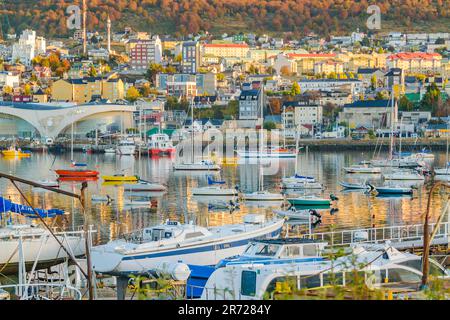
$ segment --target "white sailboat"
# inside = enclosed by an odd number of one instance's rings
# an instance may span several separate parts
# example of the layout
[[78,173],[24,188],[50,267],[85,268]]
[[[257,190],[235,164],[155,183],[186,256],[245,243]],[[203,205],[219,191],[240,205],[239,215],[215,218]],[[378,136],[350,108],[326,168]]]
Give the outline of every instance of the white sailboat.
[[425,179],[423,175],[422,175],[416,171],[412,170],[403,170],[399,169],[401,170],[396,170],[390,173],[386,173],[382,175],[385,180],[423,180]]
[[[283,201],[285,196],[279,193],[271,193],[264,189],[263,176],[263,170],[260,159],[259,161],[258,159],[259,171],[258,191],[251,193],[242,194],[245,201]],[[260,129],[259,146],[259,152],[262,153],[263,141],[264,135],[262,125]],[[263,106],[261,106],[261,121],[263,121]],[[257,158],[261,159],[262,157]]]
[[192,127],[191,134],[191,152],[192,152],[190,161],[178,163],[174,163],[173,169],[179,171],[217,171],[221,169],[219,165],[208,159],[206,159],[199,161],[195,161],[194,156],[194,130],[193,126],[194,122],[194,114],[193,110],[194,108],[193,101],[191,101],[191,123]]
[[131,156],[135,154],[136,150],[136,145],[134,141],[127,139],[123,139],[119,141],[116,151],[118,155],[129,156]]

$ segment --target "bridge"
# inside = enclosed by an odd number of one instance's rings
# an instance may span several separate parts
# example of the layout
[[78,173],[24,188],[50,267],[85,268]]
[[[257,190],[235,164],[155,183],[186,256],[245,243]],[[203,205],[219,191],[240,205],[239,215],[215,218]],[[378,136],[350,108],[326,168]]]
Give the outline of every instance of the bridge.
[[119,104],[98,104],[94,103],[81,105],[63,106],[29,103],[0,102],[0,114],[16,117],[27,122],[37,130],[42,138],[50,138],[54,139],[69,126],[91,116],[106,113],[116,112],[131,113],[135,112],[137,108],[133,105]]

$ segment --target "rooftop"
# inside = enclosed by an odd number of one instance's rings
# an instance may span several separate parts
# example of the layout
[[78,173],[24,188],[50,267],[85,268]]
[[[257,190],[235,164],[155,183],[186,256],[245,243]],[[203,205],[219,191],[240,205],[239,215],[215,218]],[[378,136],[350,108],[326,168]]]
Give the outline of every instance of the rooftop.
[[385,99],[382,100],[362,100],[354,102],[350,104],[346,104],[345,103],[344,108],[365,108],[376,107],[380,108],[382,107],[386,108],[391,106],[391,100]]
[[403,52],[399,53],[390,55],[387,59],[391,60],[395,60],[399,59],[404,60],[408,60],[419,59],[430,60],[443,57],[440,54],[436,53],[413,52],[412,52]]

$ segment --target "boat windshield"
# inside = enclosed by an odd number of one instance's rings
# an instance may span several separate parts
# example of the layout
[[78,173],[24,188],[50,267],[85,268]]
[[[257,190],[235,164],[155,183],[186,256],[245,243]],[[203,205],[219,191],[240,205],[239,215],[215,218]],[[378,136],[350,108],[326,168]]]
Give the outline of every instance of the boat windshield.
[[255,244],[253,252],[255,256],[275,256],[279,248],[279,246],[274,244],[265,244],[261,243],[259,244]]

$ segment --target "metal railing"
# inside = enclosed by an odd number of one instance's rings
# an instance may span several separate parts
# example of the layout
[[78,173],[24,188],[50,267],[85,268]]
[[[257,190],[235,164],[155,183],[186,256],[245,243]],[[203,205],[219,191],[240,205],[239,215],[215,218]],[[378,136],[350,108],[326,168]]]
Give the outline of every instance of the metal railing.
[[61,300],[65,299],[82,300],[82,293],[76,288],[65,284],[39,283],[35,284],[20,284],[4,285],[0,286],[0,288],[8,292],[7,288],[8,289],[13,289],[16,296],[21,300]]
[[[353,243],[366,243],[371,244],[382,243],[389,241],[396,243],[410,241],[416,242],[420,245],[420,241],[423,241],[423,224],[416,224],[414,225],[390,226],[385,227],[369,228],[335,231],[307,234],[306,237],[319,241],[328,242],[328,245],[333,246],[342,246],[349,245]],[[432,243],[449,243],[450,237],[450,222],[440,223],[435,237]],[[437,223],[432,223],[430,226],[430,230],[434,229]]]

